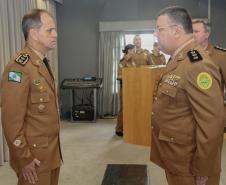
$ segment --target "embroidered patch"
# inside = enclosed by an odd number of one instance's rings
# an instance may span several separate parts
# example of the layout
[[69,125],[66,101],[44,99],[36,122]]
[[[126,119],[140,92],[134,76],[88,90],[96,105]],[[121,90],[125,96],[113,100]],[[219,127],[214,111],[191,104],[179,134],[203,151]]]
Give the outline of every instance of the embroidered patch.
[[178,81],[182,78],[178,76],[173,74],[170,74],[164,82],[172,86],[177,86],[178,85]]
[[192,63],[202,60],[202,57],[200,53],[196,50],[190,50],[190,52],[189,50],[187,54],[189,58]]
[[37,86],[40,85],[41,81],[39,80],[35,80],[34,79],[33,84]]
[[206,72],[201,72],[197,77],[197,81],[198,87],[204,90],[205,90],[209,89],[212,85],[212,79],[211,75]]
[[15,61],[20,64],[24,66],[29,60],[29,55],[27,54],[21,53],[23,54],[21,54],[17,57]]
[[18,82],[21,83],[22,75],[22,73],[17,71],[10,71],[8,74],[8,81]]

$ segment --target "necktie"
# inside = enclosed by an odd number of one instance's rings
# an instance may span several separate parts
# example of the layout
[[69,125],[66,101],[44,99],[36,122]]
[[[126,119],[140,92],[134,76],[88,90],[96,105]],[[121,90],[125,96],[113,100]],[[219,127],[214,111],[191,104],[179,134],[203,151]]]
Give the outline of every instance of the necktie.
[[53,76],[48,62],[48,59],[45,57],[43,60],[44,63],[51,77],[53,78]]

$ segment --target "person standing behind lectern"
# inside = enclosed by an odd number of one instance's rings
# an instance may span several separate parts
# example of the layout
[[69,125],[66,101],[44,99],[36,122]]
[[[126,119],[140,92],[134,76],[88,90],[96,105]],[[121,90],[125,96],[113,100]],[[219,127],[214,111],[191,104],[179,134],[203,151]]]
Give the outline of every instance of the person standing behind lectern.
[[24,48],[16,54],[6,67],[3,74],[1,83],[2,113],[2,121],[4,133],[9,147],[10,159],[11,166],[16,173],[18,178],[18,185],[27,185],[31,184],[42,185],[58,185],[58,180],[62,157],[60,147],[59,134],[60,124],[58,104],[56,88],[53,75],[47,59],[45,58],[48,51],[56,47],[57,35],[55,24],[52,16],[47,11],[39,9],[34,9],[25,14],[22,21],[22,27],[26,43]]
[[162,77],[159,81],[156,96],[154,97],[152,117],[152,128],[151,161],[163,168],[165,171],[167,180],[169,185],[219,185],[221,166],[221,144],[223,141],[224,115],[224,103],[221,88],[221,76],[218,69],[206,52],[193,38],[192,21],[189,14],[186,9],[179,7],[169,7],[161,11],[157,18],[155,35],[156,34],[161,50],[165,53],[171,55],[171,60],[167,63],[166,68],[162,75]]
[[125,46],[124,50],[121,51],[125,54],[124,55],[123,57],[120,61],[118,67],[118,75],[117,80],[118,80],[120,84],[119,91],[120,105],[120,109],[118,113],[117,122],[115,130],[116,135],[121,136],[123,136],[123,107],[122,100],[123,102],[122,95],[122,84],[123,86],[122,77],[122,69],[125,67],[136,67],[135,61],[134,63],[135,46],[131,44],[129,44]]

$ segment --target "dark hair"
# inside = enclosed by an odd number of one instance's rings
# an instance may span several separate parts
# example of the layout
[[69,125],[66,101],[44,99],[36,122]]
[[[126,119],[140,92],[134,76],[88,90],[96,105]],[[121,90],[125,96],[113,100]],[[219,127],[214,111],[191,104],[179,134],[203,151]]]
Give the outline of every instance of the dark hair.
[[133,49],[135,46],[133,44],[130,44],[126,45],[124,49],[121,51],[126,54],[127,54],[129,49]]
[[51,16],[48,11],[41,9],[33,9],[31,10],[23,16],[22,23],[22,29],[24,36],[24,37],[27,42],[28,36],[28,32],[29,34],[30,29],[34,28],[38,28],[37,29],[41,27],[42,25],[41,19],[41,15],[42,13],[46,13]]
[[184,8],[177,6],[173,6],[164,9],[159,13],[158,17],[162,15],[167,15],[173,23],[178,24],[180,24],[183,28],[186,33],[193,33],[192,24],[191,16],[190,16],[188,11]]

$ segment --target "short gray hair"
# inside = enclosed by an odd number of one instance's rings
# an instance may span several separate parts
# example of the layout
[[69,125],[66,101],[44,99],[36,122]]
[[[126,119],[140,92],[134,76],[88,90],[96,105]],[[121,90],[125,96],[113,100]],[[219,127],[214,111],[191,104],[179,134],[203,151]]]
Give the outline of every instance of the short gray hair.
[[49,13],[48,11],[41,9],[33,9],[31,10],[23,16],[22,23],[22,29],[24,36],[24,37],[27,42],[28,36],[28,32],[29,34],[30,29],[35,28],[39,29],[42,25],[41,18],[41,14],[44,13],[45,13],[51,16],[52,17]]
[[210,23],[209,23],[208,19],[203,19],[199,18],[201,19],[195,18],[197,19],[193,19],[192,22],[193,24],[202,23],[204,27],[205,31],[210,33],[211,31]]
[[180,24],[183,28],[186,33],[193,33],[192,24],[191,16],[190,15],[188,11],[184,8],[177,6],[174,6],[163,9],[159,14],[158,17],[162,15],[167,15],[170,19],[170,20],[176,24]]

